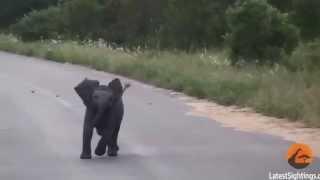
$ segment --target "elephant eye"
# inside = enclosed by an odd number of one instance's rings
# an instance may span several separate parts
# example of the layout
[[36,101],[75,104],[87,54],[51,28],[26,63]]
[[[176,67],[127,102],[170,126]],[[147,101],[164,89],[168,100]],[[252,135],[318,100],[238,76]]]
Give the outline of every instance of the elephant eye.
[[93,95],[93,96],[94,99],[98,99],[99,98],[98,95]]

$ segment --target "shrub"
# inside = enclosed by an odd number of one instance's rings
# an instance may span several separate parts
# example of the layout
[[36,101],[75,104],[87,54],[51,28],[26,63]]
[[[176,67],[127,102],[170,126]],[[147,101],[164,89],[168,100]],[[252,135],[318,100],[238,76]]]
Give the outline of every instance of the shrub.
[[221,104],[245,106],[253,107],[257,111],[268,115],[306,121],[307,125],[320,127],[320,84],[319,79],[320,75],[320,71],[309,73],[305,71],[301,72],[295,72],[289,71],[281,65],[276,65],[272,67],[247,66],[240,68],[231,66],[226,62],[224,54],[215,54],[222,51],[190,54],[181,52],[137,51],[125,51],[121,49],[112,49],[102,42],[84,41],[86,42],[68,41],[49,41],[23,42],[14,37],[0,34],[0,49],[21,54],[26,54],[39,57],[46,58],[59,62],[66,62],[86,65],[96,69],[123,75],[157,85],[161,87],[177,90],[193,96],[213,100]]
[[227,17],[229,32],[226,36],[227,43],[230,49],[230,56],[233,64],[236,64],[240,62],[245,62],[263,64],[273,64],[279,62],[284,54],[288,54],[296,47],[298,40],[298,31],[296,27],[288,22],[288,18],[286,14],[283,14],[278,10],[270,5],[264,0],[246,0],[238,2],[235,6],[228,9],[227,12]]
[[72,37],[76,37],[77,36],[82,39],[87,38],[92,38],[96,37],[98,32],[101,30],[101,26],[104,14],[103,15],[104,11],[103,7],[99,2],[99,0],[70,0],[65,2],[62,6],[62,12],[65,22],[65,28],[67,29],[67,33]]
[[70,0],[58,6],[38,11],[33,11],[28,14],[15,24],[11,26],[11,30],[20,37],[24,40],[30,41],[34,40],[56,38],[61,35],[71,38],[92,38],[97,37],[98,32],[101,31],[101,26],[103,19],[103,6],[101,6],[98,0]]
[[17,23],[11,26],[11,30],[21,38],[24,40],[29,41],[43,39],[52,38],[56,38],[61,31],[62,29],[62,22],[61,11],[59,7],[50,7],[50,8],[43,10],[37,11],[33,11],[24,17]]
[[320,16],[320,1],[318,0],[292,0],[292,4],[293,8],[292,13],[292,21],[300,28],[301,32],[301,37],[305,40],[312,40],[316,38],[320,37],[320,20],[319,22]]
[[226,32],[226,25],[225,12],[228,6],[229,6],[235,2],[235,0],[201,0],[197,1],[191,0],[168,0],[168,6],[165,12],[165,22],[161,30],[160,37],[161,35],[161,44],[163,47],[176,48],[187,50],[192,50],[202,48],[214,47],[218,47],[222,45],[223,41],[223,36]]
[[33,10],[39,10],[45,8],[47,8],[52,5],[56,5],[58,2],[58,0],[1,0],[0,13],[0,26],[1,28],[5,28],[10,25],[15,23],[26,14],[32,11]]
[[304,71],[309,72],[320,71],[320,40],[316,40],[318,41],[311,42],[304,44],[300,44],[299,46],[292,54],[289,58],[287,63],[287,67],[291,70],[296,71]]
[[101,34],[103,38],[118,45],[127,47],[132,48],[139,46],[146,47],[151,45],[156,47],[156,40],[154,36],[158,32],[159,27],[163,20],[163,10],[167,4],[167,0],[156,0],[152,1],[148,0],[136,0],[132,1],[124,0],[103,0],[105,3],[105,14],[104,25],[105,27],[103,33]]

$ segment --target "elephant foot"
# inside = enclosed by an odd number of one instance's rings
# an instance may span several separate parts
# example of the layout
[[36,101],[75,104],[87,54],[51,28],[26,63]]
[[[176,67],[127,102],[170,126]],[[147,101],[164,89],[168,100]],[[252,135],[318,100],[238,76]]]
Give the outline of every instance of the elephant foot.
[[108,156],[112,157],[116,157],[118,154],[118,148],[108,148]]
[[80,159],[91,159],[92,158],[91,154],[86,154],[82,153],[80,156]]
[[105,154],[106,152],[106,148],[104,147],[100,147],[98,146],[95,150],[95,154],[99,156],[101,156]]

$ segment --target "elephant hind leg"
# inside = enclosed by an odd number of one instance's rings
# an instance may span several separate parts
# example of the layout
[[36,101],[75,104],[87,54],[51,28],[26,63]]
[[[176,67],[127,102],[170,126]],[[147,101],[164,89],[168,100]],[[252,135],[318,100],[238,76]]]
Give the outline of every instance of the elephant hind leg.
[[102,140],[100,140],[97,146],[95,150],[95,154],[98,156],[103,156],[105,154],[106,150],[106,145],[104,145],[104,144],[100,142]]
[[102,134],[102,136],[98,143],[96,148],[95,150],[95,154],[99,156],[101,156],[105,154],[106,152],[107,145],[109,144],[112,131],[111,133],[105,130],[104,130]]
[[120,149],[116,146],[117,147],[110,147],[109,145],[108,150],[108,154],[107,152],[108,156],[109,156],[113,157],[118,155],[118,150]]

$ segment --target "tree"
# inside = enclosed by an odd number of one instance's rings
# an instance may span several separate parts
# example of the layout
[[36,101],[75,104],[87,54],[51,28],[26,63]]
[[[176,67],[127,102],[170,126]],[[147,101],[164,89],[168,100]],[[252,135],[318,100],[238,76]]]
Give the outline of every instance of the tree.
[[223,41],[223,36],[226,31],[226,27],[225,10],[236,1],[234,0],[201,0],[197,1],[191,0],[168,0],[168,6],[165,12],[166,22],[163,27],[162,32],[162,42],[163,46],[171,47],[171,46],[182,49],[190,49],[205,48],[213,46],[220,46]]
[[318,0],[293,0],[293,2],[292,21],[299,27],[301,31],[301,35],[304,40],[311,40],[320,37],[320,1]]
[[65,2],[62,6],[62,12],[63,14],[65,27],[67,32],[72,38],[77,36],[82,39],[85,38],[97,38],[99,33],[101,30],[102,22],[104,15],[104,6],[100,2],[100,0],[70,0]]
[[272,6],[277,8],[278,9],[282,12],[286,12],[287,13],[291,11],[292,10],[292,6],[293,0],[268,0],[268,3],[272,5]]
[[125,45],[131,44],[132,45],[138,45],[146,43],[149,37],[155,34],[159,28],[159,27],[162,22],[162,17],[163,9],[166,3],[166,0],[156,0],[152,1],[148,0],[137,0],[133,1],[119,0],[107,0],[106,5],[106,14],[104,23],[106,28],[105,30],[104,37],[109,41],[116,42],[114,43]]
[[282,54],[289,54],[297,46],[298,40],[298,31],[296,27],[289,23],[287,14],[283,14],[277,9],[273,7],[264,0],[242,0],[233,7],[229,9],[227,13],[229,32],[226,36],[227,43],[230,48],[230,56],[233,64],[245,61],[245,62],[263,64],[271,64],[279,62],[282,58]]
[[56,5],[58,2],[58,0],[1,0],[0,13],[0,27],[6,27],[17,22],[17,20],[18,20],[26,14],[34,10],[44,9],[50,6],[51,5]]
[[25,16],[17,23],[11,26],[10,29],[21,38],[26,41],[38,40],[43,39],[53,38],[57,38],[58,35],[62,33],[63,26],[62,22],[61,9],[58,7],[50,7],[50,8],[37,11],[38,10],[35,10]]

